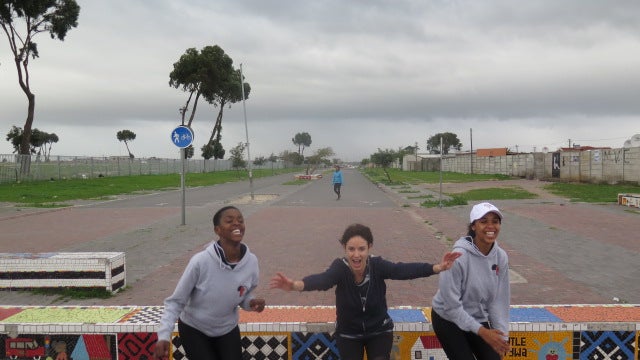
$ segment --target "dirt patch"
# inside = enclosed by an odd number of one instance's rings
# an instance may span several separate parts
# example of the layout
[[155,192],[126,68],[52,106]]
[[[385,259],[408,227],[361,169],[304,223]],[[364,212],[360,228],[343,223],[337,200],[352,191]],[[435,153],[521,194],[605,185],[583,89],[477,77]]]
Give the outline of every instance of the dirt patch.
[[252,199],[251,195],[246,195],[236,199],[229,201],[230,204],[238,205],[255,204],[259,204],[276,199],[279,196],[275,194],[254,194],[253,199]]
[[[514,180],[495,180],[471,182],[459,183],[442,183],[442,189],[443,193],[455,194],[469,191],[475,189],[495,188],[518,187],[535,194],[542,199],[547,199],[558,198],[558,196],[550,193],[544,189],[545,186],[552,183],[546,181],[519,179]],[[439,191],[440,187],[440,184],[420,184],[431,191]]]

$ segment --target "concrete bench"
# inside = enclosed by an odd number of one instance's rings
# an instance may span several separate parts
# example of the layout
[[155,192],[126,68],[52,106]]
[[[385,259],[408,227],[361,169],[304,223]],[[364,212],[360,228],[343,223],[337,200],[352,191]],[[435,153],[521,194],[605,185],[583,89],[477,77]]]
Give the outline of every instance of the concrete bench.
[[54,252],[52,253],[0,253],[0,290],[47,288],[89,288],[104,289],[113,293],[126,286],[125,252]]

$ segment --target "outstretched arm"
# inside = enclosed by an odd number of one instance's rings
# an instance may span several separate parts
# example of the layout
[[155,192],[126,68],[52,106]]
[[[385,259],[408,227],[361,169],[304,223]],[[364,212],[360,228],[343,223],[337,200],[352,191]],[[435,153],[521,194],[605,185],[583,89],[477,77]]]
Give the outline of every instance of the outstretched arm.
[[279,272],[270,280],[270,289],[277,288],[286,291],[290,291],[294,290],[299,291],[304,291],[304,282],[301,280],[294,280],[290,279],[280,272]]
[[438,264],[433,265],[433,270],[436,274],[449,269],[453,266],[455,260],[461,256],[462,254],[459,252],[447,252],[449,253],[445,253],[440,263]]

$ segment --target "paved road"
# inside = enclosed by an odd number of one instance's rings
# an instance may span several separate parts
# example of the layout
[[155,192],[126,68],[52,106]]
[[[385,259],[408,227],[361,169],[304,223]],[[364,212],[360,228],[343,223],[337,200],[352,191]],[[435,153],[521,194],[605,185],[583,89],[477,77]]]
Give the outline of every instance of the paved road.
[[[88,251],[125,251],[127,258],[127,290],[107,300],[62,299],[14,291],[0,291],[0,304],[7,305],[159,305],[172,291],[188,259],[213,239],[211,219],[213,212],[225,204],[234,204],[241,208],[247,220],[245,241],[261,261],[261,286],[258,291],[272,305],[334,305],[334,292],[290,293],[267,289],[268,280],[277,270],[295,278],[323,270],[343,252],[337,240],[348,223],[361,222],[370,226],[374,234],[374,253],[395,261],[423,261],[436,262],[458,236],[465,232],[469,206],[425,209],[420,207],[401,190],[374,185],[355,170],[346,170],[342,200],[336,200],[328,177],[300,186],[282,184],[292,178],[289,174],[254,181],[254,200],[250,199],[248,182],[232,183],[187,190],[186,226],[181,225],[180,191],[124,197],[108,202],[82,203],[72,208],[50,211],[17,210],[8,206],[0,208],[0,246],[3,252]],[[612,303],[613,296],[630,303],[640,303],[639,279],[640,247],[640,213],[615,205],[574,204],[545,193],[537,181],[520,180],[513,182],[489,182],[459,185],[447,184],[443,191],[453,192],[486,186],[520,186],[542,195],[539,199],[495,201],[506,215],[500,238],[501,244],[509,253],[513,279],[512,304]],[[437,286],[437,277],[407,281],[389,281],[389,306],[428,306]],[[415,191],[433,192],[439,189],[425,185]]]

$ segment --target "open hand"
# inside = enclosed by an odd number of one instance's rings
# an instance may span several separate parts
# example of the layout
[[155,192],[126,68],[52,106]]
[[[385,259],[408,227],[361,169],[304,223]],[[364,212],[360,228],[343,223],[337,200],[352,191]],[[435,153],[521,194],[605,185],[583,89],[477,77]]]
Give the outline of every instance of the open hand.
[[153,358],[157,360],[164,360],[169,359],[169,341],[163,340],[161,340],[156,342],[153,355]]
[[463,254],[459,252],[447,252],[449,253],[445,253],[439,265],[440,267],[440,271],[444,271],[450,269],[453,265],[455,260]]
[[481,327],[478,333],[479,336],[499,354],[502,359],[510,349],[510,344],[505,338],[505,334],[501,331],[497,329],[488,329],[484,327]]
[[282,290],[289,291],[293,290],[293,281],[285,276],[283,273],[279,272],[270,280],[270,289],[277,288]]

